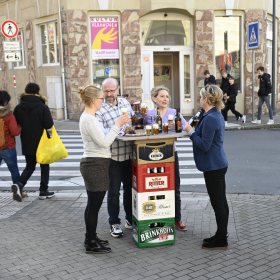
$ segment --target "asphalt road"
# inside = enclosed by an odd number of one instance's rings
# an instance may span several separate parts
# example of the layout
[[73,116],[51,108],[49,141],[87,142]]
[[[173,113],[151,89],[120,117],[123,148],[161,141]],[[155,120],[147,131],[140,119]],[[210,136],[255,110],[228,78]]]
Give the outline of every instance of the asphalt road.
[[[280,129],[265,129],[263,130],[253,130],[231,131],[226,131],[225,134],[224,147],[229,163],[229,167],[226,175],[227,193],[252,194],[280,195]],[[205,186],[201,185],[198,185],[194,187],[185,187],[181,189],[181,191],[206,192]]]
[[[229,162],[229,167],[226,175],[227,191],[228,193],[257,194],[280,195],[280,129],[264,129],[262,130],[252,130],[230,131],[226,131],[225,134],[224,148]],[[187,186],[181,187],[181,191],[202,192],[206,192],[206,189],[204,185],[198,185],[194,186]],[[17,147],[18,155],[21,155],[20,138],[17,141]]]

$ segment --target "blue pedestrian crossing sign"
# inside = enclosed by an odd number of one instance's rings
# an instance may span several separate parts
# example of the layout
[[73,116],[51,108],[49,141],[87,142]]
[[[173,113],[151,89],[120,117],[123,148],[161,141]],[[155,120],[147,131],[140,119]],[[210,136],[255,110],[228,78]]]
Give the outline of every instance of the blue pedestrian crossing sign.
[[249,22],[247,25],[247,32],[248,36],[247,37],[247,48],[248,50],[253,49],[258,49],[260,44],[260,39],[259,34],[260,36],[259,27],[259,21],[255,21],[253,22]]

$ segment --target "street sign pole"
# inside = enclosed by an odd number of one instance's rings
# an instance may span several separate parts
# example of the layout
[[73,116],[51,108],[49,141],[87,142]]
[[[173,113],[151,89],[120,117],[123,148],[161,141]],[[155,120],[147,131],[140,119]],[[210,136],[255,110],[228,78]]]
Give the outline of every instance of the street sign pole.
[[13,77],[14,83],[14,87],[15,95],[16,105],[18,105],[17,91],[16,84],[16,79],[15,75],[14,62],[12,62]]
[[255,77],[254,69],[255,67],[255,57],[254,48],[252,51],[252,121],[254,121],[255,111],[255,81],[254,83]]

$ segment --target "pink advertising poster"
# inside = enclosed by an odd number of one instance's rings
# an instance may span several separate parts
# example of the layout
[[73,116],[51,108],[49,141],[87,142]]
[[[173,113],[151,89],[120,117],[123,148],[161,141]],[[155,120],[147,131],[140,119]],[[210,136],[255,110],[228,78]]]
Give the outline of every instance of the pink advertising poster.
[[119,46],[118,17],[108,17],[110,18],[102,17],[96,17],[91,19],[91,35],[92,55],[92,59],[114,59],[119,58]]

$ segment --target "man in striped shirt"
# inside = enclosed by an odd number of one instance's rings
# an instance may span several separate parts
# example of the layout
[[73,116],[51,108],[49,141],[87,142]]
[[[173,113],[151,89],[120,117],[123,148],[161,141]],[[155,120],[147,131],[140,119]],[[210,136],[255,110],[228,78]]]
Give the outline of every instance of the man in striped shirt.
[[[119,214],[120,207],[119,203],[120,187],[122,182],[123,186],[123,203],[126,216],[125,215],[126,221],[125,227],[132,230],[132,184],[131,159],[131,149],[130,142],[115,140],[111,146],[111,161],[109,169],[109,176],[110,184],[107,197],[107,204],[109,216],[110,232],[113,237],[121,237],[123,234],[121,227],[120,228],[121,220]],[[101,109],[96,114],[97,119],[102,123],[104,128],[109,130],[114,125],[116,121],[122,114],[121,108],[126,107],[131,118],[134,114],[129,102],[124,98],[117,98],[119,91],[119,86],[117,80],[110,78],[103,80],[102,87],[106,102],[103,103]]]

